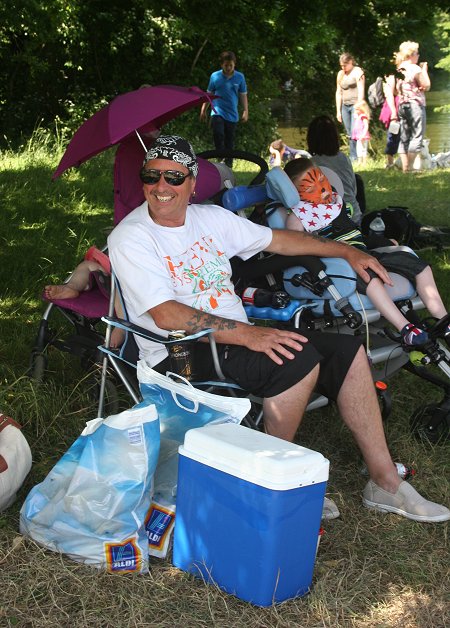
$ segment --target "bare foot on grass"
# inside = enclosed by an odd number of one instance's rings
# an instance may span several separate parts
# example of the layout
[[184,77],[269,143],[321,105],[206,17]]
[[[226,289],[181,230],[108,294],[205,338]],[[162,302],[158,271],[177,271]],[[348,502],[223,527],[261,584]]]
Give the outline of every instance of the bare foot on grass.
[[53,300],[64,299],[75,298],[79,296],[79,291],[73,288],[66,284],[61,285],[49,285],[45,286],[44,291],[46,298]]

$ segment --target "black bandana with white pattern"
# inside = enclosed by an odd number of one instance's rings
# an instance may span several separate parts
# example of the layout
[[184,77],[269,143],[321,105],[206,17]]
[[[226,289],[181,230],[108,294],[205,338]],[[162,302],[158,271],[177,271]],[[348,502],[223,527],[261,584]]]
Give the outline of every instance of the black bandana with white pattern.
[[197,178],[198,172],[198,162],[194,151],[190,142],[179,136],[174,135],[166,136],[161,135],[156,139],[154,143],[148,151],[145,157],[143,165],[145,165],[148,161],[158,159],[165,159],[176,162],[186,167],[193,176]]

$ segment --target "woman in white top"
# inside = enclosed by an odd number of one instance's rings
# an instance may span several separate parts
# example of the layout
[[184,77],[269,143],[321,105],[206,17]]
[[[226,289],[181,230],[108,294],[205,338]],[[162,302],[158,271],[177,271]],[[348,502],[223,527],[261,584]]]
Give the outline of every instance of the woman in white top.
[[354,114],[354,103],[365,99],[365,84],[364,73],[362,69],[356,65],[353,56],[349,53],[345,51],[339,58],[341,69],[338,73],[337,77],[336,100],[336,117],[339,122],[344,124],[348,138],[349,144],[350,157],[351,161],[357,160],[356,147],[356,140],[351,139],[352,137]]
[[421,151],[425,129],[426,116],[425,111],[425,92],[429,90],[431,85],[428,73],[428,67],[426,61],[418,65],[419,55],[419,45],[415,42],[407,41],[402,43],[398,51],[395,55],[395,62],[398,70],[403,77],[397,81],[397,90],[399,101],[398,114],[400,125],[400,142],[398,150],[402,163],[402,168],[404,172],[412,170],[414,161],[417,155]]

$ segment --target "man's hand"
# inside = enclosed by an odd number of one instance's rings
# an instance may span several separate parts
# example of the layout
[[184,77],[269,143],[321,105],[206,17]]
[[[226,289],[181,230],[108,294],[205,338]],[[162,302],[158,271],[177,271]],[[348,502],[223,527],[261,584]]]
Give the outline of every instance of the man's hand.
[[255,326],[250,326],[248,330],[245,346],[252,351],[263,352],[267,354],[276,364],[282,365],[283,361],[282,357],[292,360],[296,356],[288,349],[291,348],[301,352],[303,344],[308,343],[308,339],[298,333],[269,327]]
[[244,110],[242,113],[242,118],[241,118],[243,122],[247,122],[248,120],[248,110]]
[[373,270],[385,284],[392,286],[393,284],[387,271],[376,258],[359,250],[355,247],[347,245],[348,249],[346,252],[346,259],[352,267],[361,277],[367,284],[370,281],[371,277],[365,270],[369,269]]
[[214,329],[214,336],[217,342],[224,344],[234,344],[246,347],[251,350],[265,353],[277,364],[283,364],[282,356],[286,359],[294,359],[295,355],[289,351],[289,348],[301,351],[304,343],[308,342],[307,338],[298,333],[269,327],[255,326],[206,313],[175,301],[169,300],[147,311],[153,318],[156,325],[162,329],[183,329],[190,333],[195,333],[203,329],[210,328]]

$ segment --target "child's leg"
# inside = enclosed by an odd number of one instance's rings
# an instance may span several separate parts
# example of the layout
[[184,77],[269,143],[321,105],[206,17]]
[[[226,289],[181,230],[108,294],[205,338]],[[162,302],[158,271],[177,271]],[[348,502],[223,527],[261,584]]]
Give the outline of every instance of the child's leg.
[[369,140],[365,139],[367,140],[363,140],[363,164],[365,165],[367,162],[368,154],[368,150]]
[[[125,330],[114,327],[111,333],[110,342],[110,348],[116,348],[122,345],[125,337]],[[124,318],[124,313],[120,299],[116,292],[115,299],[115,311],[118,318]]]
[[369,283],[366,290],[367,295],[383,317],[387,319],[390,323],[394,325],[401,334],[403,343],[407,345],[423,345],[428,339],[428,334],[423,330],[410,323],[396,306],[389,295],[380,279],[374,278]]
[[431,315],[439,319],[446,315],[447,311],[440,295],[430,266],[429,266],[416,276],[416,288],[419,295]]
[[409,322],[406,318],[396,306],[389,295],[380,279],[374,278],[369,283],[366,290],[366,294],[381,314],[384,317],[400,331],[404,328],[405,325]]
[[362,141],[360,140],[356,140],[356,152],[359,164],[360,163],[362,163]]
[[96,262],[84,260],[75,269],[70,279],[67,283],[59,285],[49,285],[45,286],[44,291],[45,296],[50,299],[61,299],[76,298],[79,294],[81,292],[89,288],[89,273],[95,271],[102,270],[101,265]]

